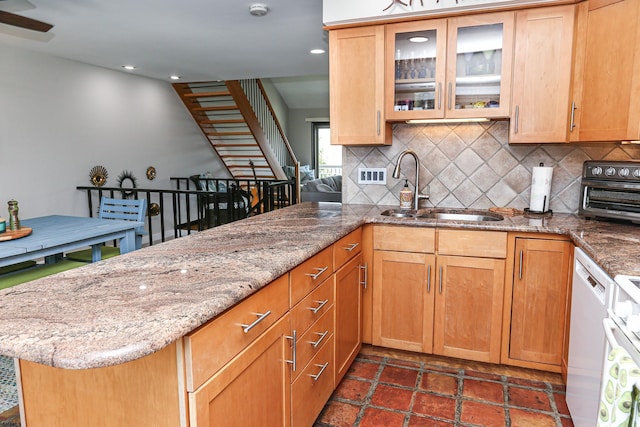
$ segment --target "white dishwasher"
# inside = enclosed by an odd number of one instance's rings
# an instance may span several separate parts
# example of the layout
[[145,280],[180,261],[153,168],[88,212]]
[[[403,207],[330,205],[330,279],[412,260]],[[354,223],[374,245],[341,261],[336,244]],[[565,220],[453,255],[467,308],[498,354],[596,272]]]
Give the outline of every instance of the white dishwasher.
[[599,404],[600,386],[606,344],[606,340],[603,328],[603,320],[608,317],[607,311],[611,304],[611,297],[615,283],[606,273],[579,248],[575,248],[574,259],[568,368],[567,379],[566,400],[575,427],[592,427],[596,425]]

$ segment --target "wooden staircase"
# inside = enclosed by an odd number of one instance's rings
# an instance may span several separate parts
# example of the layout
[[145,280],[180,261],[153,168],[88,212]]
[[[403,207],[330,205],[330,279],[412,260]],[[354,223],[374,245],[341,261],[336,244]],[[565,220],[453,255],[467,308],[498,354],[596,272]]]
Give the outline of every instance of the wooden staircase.
[[[264,89],[259,80],[251,81],[235,81],[202,82],[196,83],[175,83],[173,86],[214,150],[225,165],[231,176],[236,179],[260,179],[283,180],[288,179],[283,169],[284,165],[296,165],[297,161],[265,95]],[[253,106],[251,102],[259,104],[266,102],[266,106]],[[284,144],[284,148],[276,146],[277,140]],[[247,87],[252,94],[246,95]]]

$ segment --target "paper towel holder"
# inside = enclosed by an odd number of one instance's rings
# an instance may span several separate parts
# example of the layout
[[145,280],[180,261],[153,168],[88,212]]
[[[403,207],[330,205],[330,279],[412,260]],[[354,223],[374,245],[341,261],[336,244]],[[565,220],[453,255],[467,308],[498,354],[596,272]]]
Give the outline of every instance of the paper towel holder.
[[[546,214],[550,215],[554,212],[550,209],[546,209],[548,205],[548,202],[546,194],[543,199],[543,210],[541,211],[532,210],[528,208],[524,208],[525,214],[548,215]],[[540,161],[539,165],[540,167],[544,167],[544,163]]]

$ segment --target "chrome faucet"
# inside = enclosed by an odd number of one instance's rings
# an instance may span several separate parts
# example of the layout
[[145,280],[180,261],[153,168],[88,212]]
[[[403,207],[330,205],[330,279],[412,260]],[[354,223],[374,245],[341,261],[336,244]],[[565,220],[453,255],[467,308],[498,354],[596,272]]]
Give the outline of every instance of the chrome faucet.
[[415,161],[415,178],[414,185],[415,183],[414,200],[414,209],[417,210],[419,209],[419,203],[420,199],[429,199],[429,194],[420,194],[419,179],[420,162],[417,155],[414,151],[408,150],[404,150],[399,156],[394,169],[392,176],[397,179],[400,178],[400,165],[402,160],[407,154],[412,155]]

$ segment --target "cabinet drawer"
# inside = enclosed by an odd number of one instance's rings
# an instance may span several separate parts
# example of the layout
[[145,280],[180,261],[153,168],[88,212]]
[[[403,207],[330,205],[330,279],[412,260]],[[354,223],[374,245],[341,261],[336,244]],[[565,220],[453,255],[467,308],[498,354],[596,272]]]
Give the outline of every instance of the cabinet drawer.
[[452,255],[489,258],[506,258],[507,247],[507,233],[494,231],[446,230],[440,229],[438,232],[438,253],[445,255]]
[[332,336],[325,344],[292,384],[292,426],[311,426],[328,400],[334,388],[334,373],[333,356],[334,340]]
[[297,331],[298,335],[301,335],[326,312],[334,305],[334,285],[335,277],[331,277],[324,282],[298,304],[291,309],[292,329]]
[[334,307],[329,308],[302,336],[298,335],[296,350],[296,357],[297,371],[293,373],[295,379],[299,375],[303,367],[307,365],[311,359],[334,334]]
[[379,250],[388,250],[405,252],[435,253],[435,228],[430,228],[391,226],[374,226],[374,249]]
[[336,270],[356,255],[361,252],[362,246],[361,242],[362,240],[362,229],[359,228],[340,239],[333,245],[334,251],[334,269]]
[[[283,275],[245,300],[205,325],[185,337],[185,355],[187,371],[187,391],[193,391],[197,388],[274,323],[288,311],[288,275]],[[259,314],[269,313],[260,320]],[[255,323],[255,327],[249,328],[242,325],[251,325]]]
[[293,269],[290,274],[291,307],[298,302],[318,285],[321,283],[333,273],[333,247],[330,246]]

